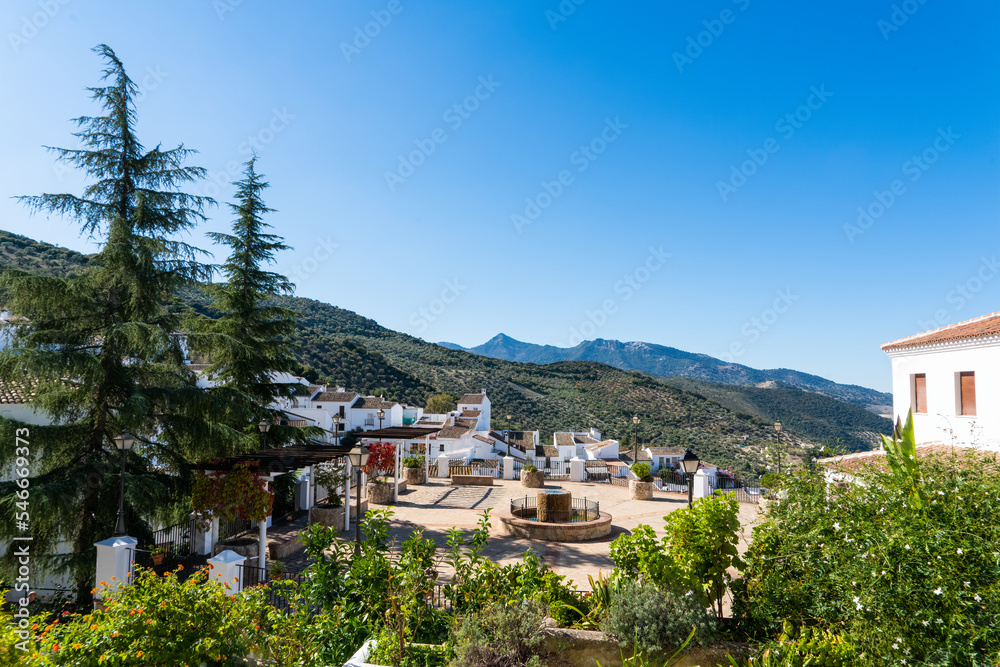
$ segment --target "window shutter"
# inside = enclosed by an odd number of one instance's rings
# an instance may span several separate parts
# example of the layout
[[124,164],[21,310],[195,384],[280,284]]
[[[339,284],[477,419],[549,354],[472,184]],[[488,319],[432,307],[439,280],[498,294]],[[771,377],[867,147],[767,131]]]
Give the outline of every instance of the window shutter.
[[916,374],[914,377],[914,413],[927,413],[926,374]]
[[961,415],[976,416],[976,399],[975,376],[974,372],[961,372],[960,377],[961,407]]

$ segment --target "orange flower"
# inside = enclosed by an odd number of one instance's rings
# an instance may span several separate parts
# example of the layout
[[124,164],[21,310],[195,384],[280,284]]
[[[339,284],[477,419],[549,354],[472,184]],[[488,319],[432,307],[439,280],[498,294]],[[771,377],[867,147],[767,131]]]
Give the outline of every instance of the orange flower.
[[91,593],[92,595],[96,593],[97,592],[97,588],[95,588],[91,590]]
[[260,626],[259,625],[255,625],[255,630],[259,631],[260,630]]
[[140,659],[143,654],[143,650],[142,652],[141,650],[137,652],[136,657]]
[[177,569],[178,571],[182,571],[184,568],[182,564],[178,564]]
[[58,643],[54,643],[56,644],[53,644],[53,651],[57,652],[59,649],[59,647]]
[[74,643],[72,646],[72,648],[77,649],[81,648],[82,645],[79,643]]
[[118,631],[114,631],[112,634],[112,637],[116,637],[120,634],[119,633]]
[[[108,586],[107,582],[102,580],[101,583],[100,581],[101,586],[105,586],[106,588]],[[112,580],[114,579],[113,577]]]
[[31,626],[31,629],[34,630],[38,628],[38,624],[36,623]]
[[234,576],[234,580],[237,582],[239,582],[239,578],[238,576]]
[[98,629],[98,625],[96,624],[94,624],[90,626],[90,630],[96,630]]
[[162,601],[160,606],[162,607],[160,608],[165,608],[167,605],[166,601]]

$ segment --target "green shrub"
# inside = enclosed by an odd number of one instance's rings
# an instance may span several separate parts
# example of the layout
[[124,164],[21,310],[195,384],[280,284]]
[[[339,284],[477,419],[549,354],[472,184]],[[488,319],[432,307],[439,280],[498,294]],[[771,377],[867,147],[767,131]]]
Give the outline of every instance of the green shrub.
[[562,627],[568,627],[585,617],[590,611],[590,605],[584,596],[571,590],[565,582],[566,578],[551,571],[544,571],[538,597],[546,605],[550,616]]
[[995,463],[974,452],[919,458],[919,470],[871,470],[855,473],[859,483],[827,484],[822,476],[804,473],[784,479],[784,496],[770,505],[765,519],[754,529],[743,580],[734,583],[733,611],[742,627],[764,640],[780,634],[786,619],[795,626],[814,625],[835,628],[857,648],[856,665],[874,665],[905,660],[910,664],[983,664],[981,657],[1000,658],[1000,474]]
[[619,584],[617,593],[613,596],[607,615],[601,625],[601,629],[618,640],[621,646],[633,648],[635,652],[652,653],[681,646],[695,627],[694,641],[702,645],[711,642],[717,633],[717,620],[709,614],[696,595],[678,594],[668,589],[662,589],[649,581],[622,580]]
[[634,462],[630,468],[632,472],[639,480],[647,482],[653,481],[653,478],[651,474],[651,467],[649,463],[643,462]]
[[407,456],[409,457],[404,458],[403,463],[404,468],[424,468],[424,456],[420,455]]
[[781,635],[775,640],[761,647],[750,663],[755,667],[805,667],[813,665],[821,665],[825,667],[850,667],[855,664],[856,650],[846,639],[830,631],[803,626],[797,634],[790,624],[786,622]]
[[540,602],[525,600],[518,604],[495,603],[484,608],[480,613],[466,615],[452,636],[455,658],[452,662],[453,667],[491,667],[501,665],[505,667],[542,667],[543,641],[541,629],[546,610]]
[[395,667],[443,667],[453,655],[449,647],[433,645],[412,645],[404,657],[398,658],[394,656],[395,635],[384,628],[375,639],[373,643],[373,648],[366,661],[371,664]]

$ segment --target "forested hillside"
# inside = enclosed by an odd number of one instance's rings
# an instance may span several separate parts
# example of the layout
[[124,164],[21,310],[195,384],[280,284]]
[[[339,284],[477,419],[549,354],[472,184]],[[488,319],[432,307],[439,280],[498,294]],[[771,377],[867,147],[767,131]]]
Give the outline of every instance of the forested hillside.
[[[889,422],[841,402],[791,388],[771,389],[714,388],[706,383],[667,382],[636,371],[628,371],[592,361],[566,361],[542,365],[501,360],[443,347],[388,329],[356,313],[310,299],[283,296],[275,301],[299,313],[295,339],[300,367],[295,370],[315,381],[331,382],[365,393],[383,389],[391,399],[422,405],[431,394],[442,391],[457,393],[485,390],[490,394],[498,427],[507,427],[503,417],[510,411],[515,428],[538,429],[544,442],[550,442],[552,431],[597,429],[631,447],[634,415],[640,416],[639,442],[662,446],[691,446],[705,460],[746,471],[759,467],[758,446],[773,440],[773,418],[784,421],[789,442],[819,443],[839,439],[850,449],[866,448],[874,438],[867,438],[862,432],[888,432]],[[55,276],[86,269],[86,256],[5,233],[0,268],[19,268]],[[194,314],[213,315],[201,290],[188,289],[179,294],[178,305]]]

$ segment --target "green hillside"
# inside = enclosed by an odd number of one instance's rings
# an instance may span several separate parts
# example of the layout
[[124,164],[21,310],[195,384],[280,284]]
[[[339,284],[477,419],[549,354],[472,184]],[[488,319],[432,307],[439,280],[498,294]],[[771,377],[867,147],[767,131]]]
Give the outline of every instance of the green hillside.
[[[310,378],[368,393],[383,388],[391,399],[422,405],[433,392],[448,391],[458,394],[485,389],[490,395],[497,427],[506,428],[504,417],[510,411],[514,427],[541,431],[542,442],[551,442],[552,431],[598,429],[607,437],[616,438],[631,447],[632,415],[640,416],[640,442],[661,446],[691,446],[707,461],[745,471],[759,467],[755,446],[773,440],[773,419],[780,418],[797,441],[819,444],[839,437],[849,449],[866,448],[874,438],[864,439],[858,431],[888,432],[889,421],[839,401],[794,389],[748,391],[745,387],[713,388],[705,382],[687,385],[591,361],[566,361],[541,365],[500,360],[432,344],[386,328],[359,314],[311,299],[284,296],[276,301],[300,313],[295,339],[300,367],[294,370]],[[4,233],[4,251],[0,256],[0,269],[17,268],[56,275],[85,269],[86,256]],[[211,314],[206,297],[199,291],[190,289],[179,294],[179,306],[200,314]],[[18,245],[7,253],[8,238]]]

